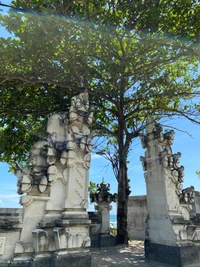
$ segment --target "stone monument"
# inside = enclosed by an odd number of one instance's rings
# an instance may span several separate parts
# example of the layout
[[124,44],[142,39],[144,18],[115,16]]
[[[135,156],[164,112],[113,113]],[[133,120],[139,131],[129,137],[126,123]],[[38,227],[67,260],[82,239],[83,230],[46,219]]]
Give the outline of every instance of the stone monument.
[[175,266],[186,266],[193,263],[199,262],[200,258],[200,229],[197,222],[196,224],[191,220],[190,215],[194,201],[194,187],[183,189],[182,184],[184,176],[184,167],[179,165],[181,154],[180,152],[173,154],[171,146],[174,140],[174,132],[173,130],[163,133],[161,125],[157,124],[150,116],[148,116],[146,128],[146,135],[141,135],[142,146],[146,149],[145,157],[141,157],[143,168],[145,172],[144,175],[146,183],[148,212],[145,246],[145,257],[148,259],[155,260]]
[[91,158],[90,153],[92,149],[92,135],[89,127],[92,122],[93,113],[89,104],[87,91],[72,98],[69,113],[54,114],[48,119],[47,132],[49,136],[46,140],[37,142],[32,148],[30,154],[30,164],[21,170],[16,170],[16,175],[18,178],[18,193],[23,195],[20,201],[24,208],[23,217],[23,224],[19,239],[16,243],[14,250],[14,255],[8,259],[10,261],[9,266],[27,267],[32,266],[53,267],[66,266],[75,267],[91,266],[91,257],[89,249],[90,245],[89,228],[90,222],[88,218],[87,208],[88,204],[88,178]]
[[95,210],[96,210],[101,214],[102,222],[101,220],[100,238],[100,242],[99,246],[102,247],[116,246],[116,241],[114,236],[110,234],[110,211],[113,207],[109,204],[112,202],[116,202],[117,200],[117,194],[112,194],[108,191],[110,191],[110,184],[106,184],[103,179],[102,183],[98,184],[97,185],[97,191],[94,193],[90,193],[90,197],[91,203],[96,203]]

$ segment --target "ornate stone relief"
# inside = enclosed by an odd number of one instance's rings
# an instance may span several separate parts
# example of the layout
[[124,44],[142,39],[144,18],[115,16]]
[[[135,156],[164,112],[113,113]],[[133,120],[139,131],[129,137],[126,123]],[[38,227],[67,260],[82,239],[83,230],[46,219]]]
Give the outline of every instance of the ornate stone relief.
[[118,201],[117,200],[117,194],[112,194],[108,191],[110,191],[110,184],[106,184],[103,180],[102,183],[97,185],[97,189],[95,193],[90,193],[90,199],[91,203],[95,202],[97,205],[95,205],[95,209],[99,212],[101,213],[102,217],[101,234],[106,234],[110,233],[110,223],[109,225],[110,219],[110,211],[112,208],[113,207],[109,204],[113,201],[114,202]]
[[[52,254],[47,252],[58,250],[70,250],[66,252],[72,253],[72,249],[83,252],[83,249],[90,246],[89,229],[90,222],[87,217],[88,195],[88,170],[90,166],[92,145],[92,135],[90,131],[89,125],[92,121],[93,114],[89,105],[88,93],[83,93],[72,98],[69,114],[53,114],[48,121],[47,128],[48,138],[38,142],[31,148],[29,164],[22,169],[15,170],[15,174],[18,178],[18,194],[24,194],[20,200],[20,204],[24,206],[24,227],[20,236],[20,241],[16,243],[15,252],[18,255],[22,254],[28,257],[34,253],[37,255]],[[64,227],[69,224],[69,228]],[[54,226],[63,226],[59,228]],[[40,226],[41,229],[35,228]],[[32,232],[32,236],[28,231]]]
[[[164,234],[160,238],[158,233],[158,237],[156,237],[154,232],[156,227],[162,227],[154,217],[158,217],[164,213],[168,214],[165,218],[169,217],[172,227],[168,228],[168,231],[173,228],[176,237],[176,241],[195,240],[199,240],[199,228],[190,222],[190,212],[192,209],[192,205],[194,202],[194,188],[193,186],[183,189],[182,184],[184,180],[184,167],[180,165],[181,152],[173,153],[172,150],[172,145],[174,141],[174,131],[171,130],[163,133],[162,126],[158,124],[149,116],[147,120],[146,133],[140,136],[143,148],[146,148],[145,157],[140,157],[145,174],[144,174],[147,185],[148,196],[147,197],[150,212],[147,223],[147,231],[152,238],[158,238],[162,242]],[[156,196],[156,191],[154,188],[157,183],[163,195]],[[155,223],[153,230],[150,226]],[[156,204],[160,200],[162,204]],[[167,233],[165,239],[168,240]]]
[[[38,141],[32,148],[30,154],[30,160],[31,166],[26,166],[21,170],[16,170],[15,174],[18,178],[18,193],[21,194],[28,193],[35,187],[37,187],[39,193],[44,193],[48,186],[48,184],[54,183],[59,176],[65,185],[67,181],[67,168],[73,168],[77,163],[82,165],[85,169],[89,169],[91,157],[89,153],[92,151],[92,135],[88,126],[92,121],[93,114],[89,105],[88,93],[83,93],[75,96],[71,100],[71,107],[69,113],[69,119],[67,118],[67,114],[54,114],[49,118],[47,126],[47,132],[49,136],[47,141]],[[61,163],[63,168],[58,176],[58,172],[57,167]],[[77,152],[82,152],[81,159],[77,159]]]
[[53,233],[54,231],[54,235],[56,246],[56,248],[60,250],[62,249],[69,248],[69,249],[74,248],[85,247],[89,247],[91,242],[89,237],[86,237],[81,234],[75,234],[70,232],[70,229],[65,228],[61,228],[57,227],[58,228],[54,228]]
[[182,183],[184,179],[184,167],[179,165],[180,161],[181,154],[180,152],[173,154],[171,146],[174,141],[174,137],[175,131],[171,130],[164,133],[161,125],[157,123],[150,117],[148,116],[146,129],[147,133],[145,136],[144,134],[140,136],[143,148],[147,148],[150,147],[152,142],[157,143],[157,150],[158,154],[149,154],[150,150],[147,149],[147,152],[144,157],[139,157],[142,162],[143,169],[145,172],[151,170],[151,163],[150,165],[152,159],[158,159],[163,168],[163,173],[166,177],[166,179],[170,178],[175,185],[175,191],[179,198],[180,203],[186,204],[189,211],[194,200],[192,191],[193,192],[194,188],[189,190],[185,189],[183,191]]

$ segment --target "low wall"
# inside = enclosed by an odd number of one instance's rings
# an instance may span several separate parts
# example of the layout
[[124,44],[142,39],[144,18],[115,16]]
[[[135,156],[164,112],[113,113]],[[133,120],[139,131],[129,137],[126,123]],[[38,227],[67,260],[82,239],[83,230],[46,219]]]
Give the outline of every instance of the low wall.
[[89,218],[91,221],[91,223],[89,227],[89,235],[91,239],[91,248],[96,248],[111,247],[116,245],[116,237],[111,234],[101,234],[101,229],[102,217],[101,213],[97,212],[88,212]]
[[193,192],[195,193],[195,195],[193,207],[192,213],[199,214],[200,214],[200,192],[198,191]]
[[130,196],[128,200],[128,229],[130,237],[130,239],[135,240],[144,240],[145,238],[146,224],[146,220],[148,215],[147,204],[147,200],[146,195],[142,195],[144,196]]
[[19,240],[20,234],[22,228],[23,216],[23,209],[5,208],[1,208],[0,211],[0,261],[8,260],[13,258],[15,246],[17,241]]
[[101,219],[101,214],[97,212],[88,212],[89,218],[91,221],[91,223],[89,227],[89,235],[91,239],[91,248],[100,247],[100,237],[101,223],[102,217]]

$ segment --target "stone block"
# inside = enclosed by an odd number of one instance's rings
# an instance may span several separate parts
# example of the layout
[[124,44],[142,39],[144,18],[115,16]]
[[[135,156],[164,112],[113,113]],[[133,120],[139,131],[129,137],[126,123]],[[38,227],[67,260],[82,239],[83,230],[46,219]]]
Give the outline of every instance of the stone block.
[[30,262],[30,267],[53,267],[53,264],[51,254],[47,253],[39,253],[34,256]]
[[91,220],[91,223],[98,224],[96,223],[100,224],[102,219],[102,216],[100,212],[88,212],[89,220]]
[[3,262],[5,261],[1,261],[0,263],[0,267],[9,267],[10,266],[10,262],[8,261]]
[[100,246],[100,234],[90,234],[91,242],[91,248],[99,248]]
[[33,245],[35,252],[49,251],[48,250],[48,233],[42,229],[36,229],[32,231],[33,239]]
[[146,221],[148,213],[147,206],[147,197],[145,196],[130,196],[128,200],[128,228],[129,234],[131,239],[136,240],[144,240],[145,238],[146,225]]
[[149,241],[150,240],[145,240],[145,258],[149,260],[156,261],[173,266],[178,267],[194,266],[199,266],[200,254],[200,244],[196,243],[191,243],[187,242],[180,244],[176,246],[169,246],[160,244],[156,244]]
[[85,252],[69,253],[66,252],[66,254],[62,253],[55,253],[52,260],[53,267],[91,267],[91,255],[89,251]]
[[109,247],[116,246],[116,238],[112,235],[107,234],[104,234],[100,235],[100,247]]
[[12,261],[9,266],[10,267],[30,267],[30,261],[23,260],[25,261],[22,260],[20,261]]

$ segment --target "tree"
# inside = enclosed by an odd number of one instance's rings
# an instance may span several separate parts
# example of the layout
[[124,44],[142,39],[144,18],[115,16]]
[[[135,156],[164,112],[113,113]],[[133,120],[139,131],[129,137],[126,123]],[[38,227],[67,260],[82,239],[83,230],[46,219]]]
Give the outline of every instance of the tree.
[[200,171],[198,170],[197,169],[196,173],[199,177],[200,175]]
[[[189,20],[198,15],[193,1],[182,1],[178,4],[165,1],[137,1],[133,2],[126,1],[120,2],[108,1],[77,1],[74,5],[73,1],[48,1],[44,4],[39,1],[13,1],[12,4],[25,10],[31,10],[31,12],[11,13],[7,16],[1,16],[1,21],[14,36],[6,39],[1,40],[0,51],[2,58],[0,69],[1,88],[0,98],[7,103],[1,107],[2,121],[1,135],[5,139],[6,128],[13,129],[19,133],[16,140],[12,142],[13,146],[21,136],[20,132],[22,125],[26,127],[24,134],[23,145],[26,138],[27,130],[33,131],[38,134],[39,125],[45,120],[44,115],[56,111],[66,111],[64,104],[69,92],[73,94],[87,89],[92,103],[95,107],[95,122],[94,126],[97,134],[108,137],[108,146],[114,147],[114,153],[109,155],[118,182],[118,209],[117,214],[118,224],[117,243],[128,243],[127,222],[127,202],[130,191],[128,182],[127,167],[127,159],[132,140],[138,137],[144,128],[147,114],[152,113],[158,119],[164,116],[184,116],[194,122],[198,122],[198,106],[191,100],[198,94],[199,78],[197,74],[198,52],[195,44],[198,25],[190,29]],[[13,161],[12,146],[8,151],[5,146],[1,152],[2,160]],[[15,100],[16,93],[11,93],[14,87],[20,97],[18,101]],[[34,129],[32,120],[39,117],[38,124]],[[34,101],[26,103],[27,94],[31,96]],[[106,147],[98,153],[108,155]],[[18,113],[9,110],[10,102]],[[180,7],[187,11],[179,16]],[[44,94],[45,101],[39,101]],[[32,93],[33,88],[38,94]],[[13,122],[20,121],[16,126]],[[61,94],[57,97],[58,89]]]

